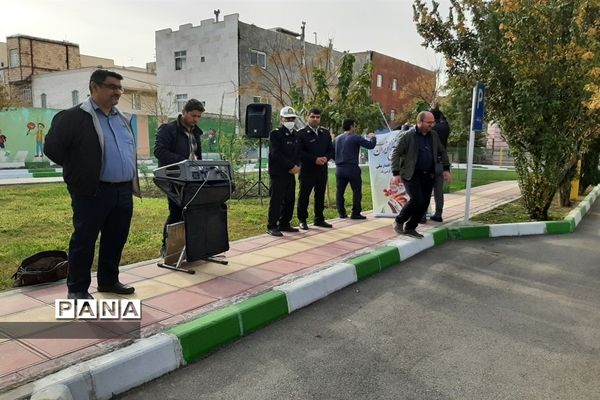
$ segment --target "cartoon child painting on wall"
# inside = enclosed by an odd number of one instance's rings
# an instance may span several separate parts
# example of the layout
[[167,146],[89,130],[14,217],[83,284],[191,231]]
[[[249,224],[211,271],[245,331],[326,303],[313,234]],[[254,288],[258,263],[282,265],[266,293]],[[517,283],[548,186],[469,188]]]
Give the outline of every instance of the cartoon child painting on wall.
[[0,130],[0,162],[5,161],[6,157],[9,153],[6,149],[6,145],[7,137],[3,134],[1,128]]
[[[38,122],[37,125],[37,129],[35,133],[35,140],[36,142],[35,157],[43,158],[43,146],[44,142],[45,134],[44,135],[45,124]],[[28,135],[36,128],[36,124],[30,121],[27,125],[28,130],[26,135]]]

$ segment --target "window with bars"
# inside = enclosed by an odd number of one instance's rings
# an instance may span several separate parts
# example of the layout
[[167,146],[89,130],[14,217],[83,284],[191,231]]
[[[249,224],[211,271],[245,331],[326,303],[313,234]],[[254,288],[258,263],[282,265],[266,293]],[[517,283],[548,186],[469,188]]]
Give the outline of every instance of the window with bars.
[[392,89],[393,91],[397,91],[397,80],[395,77],[392,81]]
[[32,92],[31,88],[24,88],[23,91],[23,97],[25,101],[30,102],[32,101]]
[[20,59],[18,49],[12,49],[9,51],[9,55],[10,67],[16,67],[20,65]]
[[132,109],[137,110],[141,110],[141,97],[139,93],[132,93]]
[[180,112],[182,111],[188,99],[188,95],[186,94],[176,94],[175,96],[175,100],[177,108],[177,111]]
[[186,62],[187,56],[187,52],[188,51],[184,50],[182,51],[178,51],[174,52],[175,62],[175,70],[180,70],[184,69]]
[[381,74],[377,74],[376,82],[376,86],[378,87],[382,87],[383,85],[383,76]]
[[257,65],[263,68],[266,68],[266,53],[254,50],[251,50],[250,58],[251,64],[252,65]]
[[74,106],[78,104],[79,104],[79,94],[78,90],[73,90],[72,93],[72,105]]
[[41,108],[47,108],[47,95],[44,93],[42,93],[41,96]]

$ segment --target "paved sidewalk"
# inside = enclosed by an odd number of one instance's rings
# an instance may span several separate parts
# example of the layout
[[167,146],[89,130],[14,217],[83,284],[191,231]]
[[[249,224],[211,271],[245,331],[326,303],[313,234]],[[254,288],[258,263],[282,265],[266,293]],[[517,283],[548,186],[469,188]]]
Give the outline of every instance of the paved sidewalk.
[[[396,237],[390,218],[369,218],[363,221],[333,219],[333,229],[311,227],[308,231],[285,235],[282,239],[264,235],[231,243],[231,249],[226,254],[229,266],[206,262],[192,263],[195,275],[158,268],[155,259],[122,268],[121,280],[136,287],[135,296],[122,297],[141,299],[143,308],[141,328],[126,332],[116,328],[95,322],[70,322],[49,328],[43,322],[54,322],[54,299],[66,297],[66,286],[62,283],[9,291],[0,295],[0,333],[0,353],[4,356],[0,367],[0,392],[20,386],[23,393],[27,393],[30,387],[21,385],[84,360],[96,357],[132,343],[138,336],[147,337],[179,323],[269,289],[283,283],[377,247]],[[516,181],[505,181],[474,188],[471,197],[471,211],[476,214],[516,199],[521,195]],[[462,221],[464,209],[464,192],[446,194],[445,223]],[[96,293],[94,285],[90,291],[96,298],[119,298],[112,294]],[[420,225],[419,230],[429,230],[440,225],[429,221],[426,225]],[[68,339],[64,337],[76,330],[76,338]]]

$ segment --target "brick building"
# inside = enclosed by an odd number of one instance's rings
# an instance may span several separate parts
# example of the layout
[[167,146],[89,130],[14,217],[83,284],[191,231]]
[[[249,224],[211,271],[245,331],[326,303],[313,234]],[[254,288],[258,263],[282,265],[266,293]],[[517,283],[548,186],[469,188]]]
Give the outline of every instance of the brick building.
[[62,41],[58,41],[24,35],[8,36],[6,44],[8,63],[5,76],[12,95],[16,100],[26,106],[32,106],[32,80],[33,76],[50,72],[81,68],[81,58],[78,44]]
[[367,51],[365,52],[353,53],[356,58],[355,69],[360,68],[366,63],[370,61],[373,66],[371,82],[371,96],[374,101],[379,102],[388,121],[394,121],[401,112],[414,100],[414,96],[406,96],[401,98],[400,92],[403,87],[420,79],[427,81],[432,81],[427,85],[435,89],[436,80],[436,76],[435,72],[395,58],[373,51]]

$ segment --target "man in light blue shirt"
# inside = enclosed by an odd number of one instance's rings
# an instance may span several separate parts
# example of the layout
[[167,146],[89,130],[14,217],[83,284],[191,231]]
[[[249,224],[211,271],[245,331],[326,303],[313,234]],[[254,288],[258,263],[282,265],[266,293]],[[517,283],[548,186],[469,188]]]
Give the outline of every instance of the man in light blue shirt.
[[116,107],[123,90],[121,83],[123,76],[109,70],[95,70],[90,77],[90,97],[81,104],[59,113],[54,117],[44,145],[44,151],[49,158],[63,167],[63,176],[70,194],[73,213],[73,231],[69,245],[69,269],[67,281],[69,299],[90,299],[91,272],[97,238],[100,234],[97,281],[98,291],[122,294],[132,294],[136,289],[119,281],[119,267],[122,251],[127,240],[133,211],[132,193],[139,195],[139,184],[137,176],[136,148],[133,134],[128,120]]

